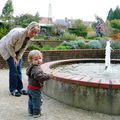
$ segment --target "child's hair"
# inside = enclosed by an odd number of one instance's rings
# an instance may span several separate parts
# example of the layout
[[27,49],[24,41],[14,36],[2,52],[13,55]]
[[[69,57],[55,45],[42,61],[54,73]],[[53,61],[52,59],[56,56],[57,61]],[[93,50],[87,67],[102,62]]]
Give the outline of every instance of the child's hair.
[[33,50],[29,52],[28,57],[28,62],[30,62],[31,63],[34,57],[39,56],[40,56],[42,60],[42,53],[38,50]]

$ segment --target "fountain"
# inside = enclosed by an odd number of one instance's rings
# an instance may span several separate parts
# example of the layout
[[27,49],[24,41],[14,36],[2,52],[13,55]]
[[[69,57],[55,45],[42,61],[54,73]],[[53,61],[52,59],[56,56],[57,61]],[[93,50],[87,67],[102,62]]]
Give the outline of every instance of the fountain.
[[53,79],[45,82],[44,87],[44,93],[49,96],[57,100],[69,105],[83,109],[91,111],[99,112],[108,114],[113,115],[120,115],[120,103],[119,105],[120,97],[120,75],[113,69],[118,69],[116,70],[120,71],[120,60],[110,60],[110,54],[111,50],[110,45],[110,41],[108,41],[106,47],[106,55],[105,59],[72,59],[55,61],[44,63],[42,66],[43,71],[49,74],[52,72],[52,73],[54,77]]
[[110,41],[111,40],[107,41],[106,45],[105,56],[105,68],[106,70],[110,69],[111,65],[110,67],[110,58],[111,52]]

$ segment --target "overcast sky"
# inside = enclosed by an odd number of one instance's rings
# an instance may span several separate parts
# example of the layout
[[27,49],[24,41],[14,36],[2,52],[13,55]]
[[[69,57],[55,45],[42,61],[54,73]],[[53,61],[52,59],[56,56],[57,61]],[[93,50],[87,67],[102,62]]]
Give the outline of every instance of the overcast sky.
[[[108,14],[108,10],[109,11],[111,7],[114,10],[118,5],[120,8],[120,0],[12,0],[13,2],[14,13],[15,17],[17,15],[28,13],[35,15],[35,14],[37,11],[40,15],[40,17],[45,17],[52,16],[54,20],[55,19],[64,19],[65,17],[74,19],[78,18],[85,21],[95,21],[95,15],[99,15],[98,16],[103,18],[105,21]],[[1,13],[3,8],[7,0],[0,0],[0,15]],[[51,2],[51,6],[50,13],[48,13],[49,9],[49,5]]]

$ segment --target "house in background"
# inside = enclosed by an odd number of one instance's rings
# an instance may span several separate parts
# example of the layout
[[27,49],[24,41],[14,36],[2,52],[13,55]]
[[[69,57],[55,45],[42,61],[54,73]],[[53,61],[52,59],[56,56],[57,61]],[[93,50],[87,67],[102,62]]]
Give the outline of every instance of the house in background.
[[40,26],[52,26],[53,25],[53,21],[52,18],[48,17],[40,17],[40,22],[39,20]]
[[52,28],[53,25],[54,27],[54,25],[53,21],[51,17],[40,17],[39,24],[40,24],[41,30],[40,35],[46,36],[50,36],[50,32]]
[[70,28],[72,25],[73,20],[72,19],[68,19],[66,18],[64,19],[56,19],[54,23],[54,25],[56,28],[56,33],[58,33],[58,35],[62,33],[64,33],[64,32],[66,28]]
[[[67,19],[69,18],[61,19],[56,19],[54,22],[51,17],[40,17],[40,22],[39,20],[40,26],[51,26],[55,25],[60,26],[63,28],[67,28],[71,27],[75,20],[76,19]],[[88,21],[83,21],[84,24],[91,27],[93,23],[94,22]]]
[[83,23],[87,26],[92,27],[92,26],[94,22],[92,21],[83,21]]
[[64,28],[68,28],[72,26],[72,21],[74,20],[70,19],[64,18],[66,19],[56,19],[54,23],[56,25],[60,26]]
[[[45,35],[49,36],[49,32],[47,31],[49,31],[53,28],[54,28],[54,32],[56,35],[60,35],[60,34],[64,33],[65,29],[70,28],[72,28],[72,24],[74,23],[76,19],[67,19],[69,18],[61,19],[56,19],[54,22],[51,17],[40,17],[40,23],[39,21],[41,28],[41,34],[45,34]],[[89,21],[83,21],[83,23],[87,26],[92,27],[93,22]]]

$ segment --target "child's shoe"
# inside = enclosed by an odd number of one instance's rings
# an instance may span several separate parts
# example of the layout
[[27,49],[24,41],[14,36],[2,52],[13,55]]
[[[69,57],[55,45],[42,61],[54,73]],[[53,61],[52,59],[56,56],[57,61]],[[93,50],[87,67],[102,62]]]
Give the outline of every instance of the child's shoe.
[[28,94],[27,91],[28,90],[22,89],[18,92],[23,95],[27,95]]

